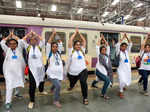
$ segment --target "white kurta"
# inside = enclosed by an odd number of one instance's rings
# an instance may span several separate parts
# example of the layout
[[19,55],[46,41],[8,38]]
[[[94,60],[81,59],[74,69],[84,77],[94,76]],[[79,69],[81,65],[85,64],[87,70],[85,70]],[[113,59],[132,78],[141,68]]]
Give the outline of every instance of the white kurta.
[[8,89],[12,89],[18,87],[24,87],[24,74],[25,64],[22,53],[23,53],[23,48],[20,43],[20,39],[18,42],[18,46],[15,51],[17,53],[15,53],[17,57],[17,59],[13,59],[12,56],[14,55],[12,50],[7,46],[6,45],[5,43],[7,42],[3,40],[1,41],[1,45],[3,49],[6,54],[6,55],[3,66],[3,70],[6,84],[6,88]]
[[[118,68],[117,69],[118,76],[119,80],[120,86],[122,85],[129,86],[131,83],[131,67],[130,63],[129,54],[128,53],[130,52],[132,45],[132,43],[129,43],[127,50],[125,50],[125,52],[120,51],[120,43],[117,43],[116,46],[117,54],[120,53],[120,63]],[[126,58],[128,61],[129,62],[125,62]]]
[[[98,72],[100,72],[107,76],[108,73],[105,67],[103,67],[105,66],[100,63],[99,62],[100,48],[100,46],[96,46],[96,48],[97,60],[96,69],[100,71]],[[107,52],[106,52],[109,57],[110,51],[110,46],[107,46]],[[108,57],[106,57],[107,62],[105,63],[108,63]]]
[[[34,78],[36,82],[36,86],[38,89],[38,87],[40,83],[40,82],[44,81],[45,72],[44,70],[44,66],[42,58],[42,53],[38,47],[38,46],[35,46],[35,50],[31,45],[30,51],[29,49],[28,60],[28,65],[30,70],[33,75]],[[44,42],[42,41],[40,41],[39,46],[40,48],[43,48],[44,46]],[[22,41],[26,49],[28,48],[29,44],[27,44],[23,39]],[[33,58],[33,55],[37,56],[35,57],[37,58]]]
[[[63,80],[63,66],[61,58],[59,54],[57,52],[56,54],[52,54],[52,55],[49,59],[49,63],[50,61],[48,68],[46,72],[49,77],[49,78],[54,79]],[[51,46],[48,42],[46,48],[47,50],[47,54],[46,52],[47,56],[48,56],[51,51],[51,47],[49,46]],[[59,64],[58,65],[56,64],[57,62],[58,61]],[[56,58],[57,58],[59,59],[56,60]],[[55,56],[59,56],[57,57]]]
[[[69,74],[74,76],[78,76],[80,73],[81,72],[85,69],[86,69],[85,57],[84,56],[82,52],[80,51],[76,51],[76,49],[73,53],[73,48],[68,48],[69,59],[67,60],[69,60],[69,64],[67,65],[69,66],[68,69]],[[82,47],[82,50],[85,54],[85,48]],[[78,59],[78,55],[79,56],[83,57],[80,59]]]

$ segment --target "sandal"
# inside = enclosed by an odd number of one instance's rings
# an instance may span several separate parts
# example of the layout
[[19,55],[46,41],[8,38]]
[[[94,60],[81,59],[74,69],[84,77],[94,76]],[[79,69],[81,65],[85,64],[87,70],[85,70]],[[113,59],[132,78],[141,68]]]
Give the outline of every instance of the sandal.
[[84,105],[88,105],[89,101],[88,103],[88,99],[84,99],[83,102]]
[[105,100],[109,100],[110,98],[110,97],[105,95],[101,95],[101,98],[102,96]]
[[122,99],[124,98],[124,94],[121,92],[120,91],[118,96]]

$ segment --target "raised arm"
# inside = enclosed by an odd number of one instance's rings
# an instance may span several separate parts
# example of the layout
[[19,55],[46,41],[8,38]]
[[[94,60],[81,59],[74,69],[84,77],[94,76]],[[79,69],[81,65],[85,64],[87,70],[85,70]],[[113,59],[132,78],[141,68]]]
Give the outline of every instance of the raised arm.
[[127,39],[128,43],[131,43],[131,41],[128,37],[126,33],[124,33],[124,37]]
[[96,45],[99,46],[100,46],[100,43],[102,39],[100,36],[99,39],[97,41]]
[[84,36],[77,30],[82,40],[82,44],[83,48],[86,48],[86,41]]
[[144,49],[144,47],[148,39],[149,37],[150,39],[150,33],[148,33],[146,38],[144,40],[142,44],[141,45],[141,51],[145,50]]
[[73,44],[73,41],[78,31],[76,28],[76,31],[70,38],[68,42],[70,42],[68,44],[68,48],[72,48]]
[[18,41],[20,38],[17,36],[12,32],[11,31],[12,38]]
[[122,43],[122,42],[125,38],[125,35],[123,35],[123,39],[122,37],[119,42]]
[[108,46],[109,46],[108,42],[105,40],[107,39],[105,39],[103,34],[101,34],[101,36],[104,41],[107,47]]
[[48,43],[51,44],[53,39],[54,39],[54,38],[56,34],[56,30],[54,29],[52,29],[52,33],[49,38]]
[[11,32],[9,35],[0,42],[1,46],[5,53],[7,52],[8,46],[6,45],[6,41],[11,38],[11,34],[12,36]]
[[32,31],[28,33],[23,37],[23,41],[24,39],[26,41],[30,34],[31,35],[33,32]]

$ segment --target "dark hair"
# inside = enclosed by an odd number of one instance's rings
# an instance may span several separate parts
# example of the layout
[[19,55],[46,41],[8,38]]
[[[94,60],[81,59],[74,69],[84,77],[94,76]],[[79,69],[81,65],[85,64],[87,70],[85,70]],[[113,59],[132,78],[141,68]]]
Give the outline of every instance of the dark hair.
[[146,48],[148,45],[150,48],[150,44],[145,44],[144,48]]
[[75,46],[78,42],[81,43],[81,41],[77,40],[75,41],[74,42],[73,46]]
[[53,45],[56,44],[58,46],[57,42],[52,42],[51,45],[51,49]]
[[122,42],[120,46],[124,46],[124,45],[128,46],[128,44],[124,42],[123,43]]
[[8,39],[6,42],[7,46],[10,42],[11,41],[15,41],[18,46],[18,41],[16,39],[10,38],[12,39]]
[[104,47],[106,50],[106,47],[105,46],[101,46],[100,49],[100,53]]

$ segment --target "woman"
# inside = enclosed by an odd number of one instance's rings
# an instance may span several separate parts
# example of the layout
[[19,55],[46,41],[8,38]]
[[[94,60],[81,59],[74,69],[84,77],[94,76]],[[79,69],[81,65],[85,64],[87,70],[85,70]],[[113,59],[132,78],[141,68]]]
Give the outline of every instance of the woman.
[[[34,105],[35,99],[35,93],[36,87],[39,88],[40,94],[46,95],[48,93],[44,91],[44,76],[45,78],[44,65],[42,59],[42,54],[41,50],[44,46],[44,42],[42,38],[34,32],[31,31],[31,32],[26,35],[23,39],[23,41],[22,41],[24,45],[27,50],[28,54],[28,58],[29,74],[29,90],[30,102],[28,106],[29,109],[32,109]],[[27,43],[27,39],[29,39],[29,44]],[[39,44],[38,41],[38,40],[40,40]]]
[[110,48],[107,42],[104,38],[104,36],[102,36],[102,38],[105,42],[107,46],[105,47],[106,46],[101,46],[100,48],[100,40],[101,40],[100,38],[98,42],[97,43],[96,49],[97,57],[97,61],[98,59],[96,66],[96,75],[100,81],[101,80],[104,81],[104,85],[101,93],[101,97],[105,98],[103,99],[107,99],[111,98],[107,96],[106,93],[108,87],[112,82],[113,75],[111,63],[110,56],[109,57],[110,53]]
[[[101,37],[103,38],[98,39],[98,42],[100,46],[98,47],[102,46],[105,46],[106,45],[107,47],[106,42],[106,41],[103,34],[101,34]],[[99,88],[95,85],[100,81],[98,77],[96,75],[96,80],[93,80],[91,86],[91,87],[95,88]]]
[[[126,34],[126,32],[123,37],[124,38],[119,40],[121,41],[117,43],[116,46],[116,54],[119,55],[120,55],[120,59],[119,66],[117,69],[118,76],[119,80],[120,89],[119,96],[121,99],[124,98],[124,94],[123,93],[126,88],[125,87],[125,86],[129,86],[131,83],[131,68],[129,56],[129,53],[131,50],[132,45],[131,40],[129,40]],[[121,42],[125,39],[127,39],[127,40],[129,44],[127,46],[127,43],[123,42],[123,43]]]
[[[68,76],[70,83],[70,88],[68,89],[69,91],[73,89],[77,81],[80,80],[81,87],[83,99],[83,104],[88,105],[88,89],[87,80],[88,76],[85,60],[84,54],[85,54],[86,45],[86,41],[84,37],[83,37],[81,33],[80,34],[77,28],[76,31],[71,37],[69,40],[68,47],[69,57],[68,72]],[[79,41],[75,41],[73,46],[73,41],[75,37],[78,33],[79,34],[82,40],[82,45],[81,47],[81,42]]]
[[148,35],[142,44],[141,49],[141,64],[139,70],[139,72],[142,76],[142,78],[140,79],[141,83],[143,80],[143,91],[141,93],[146,96],[148,96],[149,95],[147,89],[148,82],[148,78],[150,74],[150,44],[146,44],[147,40],[150,38],[150,34],[148,34]]
[[[3,67],[4,76],[6,84],[6,98],[5,107],[6,109],[10,109],[11,107],[11,103],[13,91],[14,88],[20,87],[24,87],[24,73],[25,63],[24,61],[22,52],[23,48],[21,44],[21,42],[18,37],[16,37],[13,33],[9,33],[11,34],[6,38],[4,38],[1,42],[2,49],[3,49],[6,55],[5,58],[4,62]],[[6,44],[7,41],[8,47]]]
[[56,106],[56,107],[60,108],[62,107],[59,101],[60,97],[61,84],[61,80],[63,80],[63,66],[61,58],[58,50],[58,46],[57,42],[52,42],[52,41],[54,38],[56,34],[55,30],[53,30],[53,32],[48,41],[46,48],[47,54],[46,52],[48,59],[48,68],[46,72],[49,78],[52,83],[52,87],[51,89],[52,93],[54,90],[54,103]]

